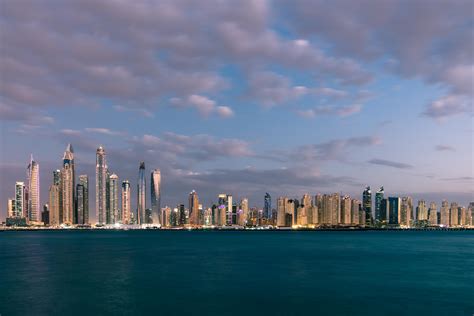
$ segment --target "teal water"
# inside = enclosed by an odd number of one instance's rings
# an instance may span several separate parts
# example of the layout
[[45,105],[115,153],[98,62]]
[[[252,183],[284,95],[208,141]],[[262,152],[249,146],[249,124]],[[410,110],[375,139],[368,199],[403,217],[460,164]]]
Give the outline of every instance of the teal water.
[[0,312],[1,316],[16,315],[129,315],[135,314],[181,315],[474,315],[474,231],[441,231],[290,232],[149,231],[47,231],[41,232],[0,232]]

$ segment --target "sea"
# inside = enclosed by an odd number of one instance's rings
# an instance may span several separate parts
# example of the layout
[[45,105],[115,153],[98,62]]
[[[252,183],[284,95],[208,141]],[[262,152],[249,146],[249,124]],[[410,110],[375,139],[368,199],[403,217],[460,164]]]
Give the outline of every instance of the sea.
[[0,315],[244,315],[474,315],[474,231],[188,231],[140,230],[129,231],[70,230],[66,231],[6,231],[0,233]]

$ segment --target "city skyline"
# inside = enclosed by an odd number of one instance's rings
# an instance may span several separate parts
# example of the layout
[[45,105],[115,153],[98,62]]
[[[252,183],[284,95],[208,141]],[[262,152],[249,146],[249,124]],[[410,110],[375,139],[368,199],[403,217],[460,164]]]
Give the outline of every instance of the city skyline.
[[[7,201],[13,194],[11,183],[28,181],[24,177],[29,155],[33,154],[41,166],[39,170],[41,205],[57,188],[50,189],[50,170],[63,169],[58,163],[58,156],[69,142],[74,145],[74,174],[89,176],[89,202],[93,203],[95,192],[95,151],[100,144],[107,149],[107,163],[120,180],[129,179],[131,186],[131,213],[135,212],[138,162],[145,161],[146,203],[150,203],[150,172],[159,167],[163,188],[161,206],[179,204],[194,189],[206,205],[221,191],[262,203],[266,191],[273,197],[273,208],[279,195],[298,196],[320,192],[341,192],[360,199],[360,189],[368,185],[374,190],[383,185],[396,196],[412,196],[414,200],[436,201],[439,207],[443,199],[466,205],[472,200],[474,189],[472,112],[473,81],[472,8],[470,1],[431,1],[429,6],[422,0],[407,3],[394,1],[361,2],[345,1],[242,1],[237,8],[231,1],[204,2],[168,1],[130,4],[113,2],[68,4],[55,2],[6,1],[0,11],[2,47],[0,61],[0,217],[5,218]],[[64,203],[72,206],[77,195],[75,186]]]
[[[185,224],[195,227],[206,225],[235,225],[246,226],[253,222],[253,225],[296,226],[306,227],[314,225],[352,225],[372,227],[388,226],[414,227],[420,223],[424,225],[460,226],[469,225],[472,216],[473,200],[463,205],[455,201],[442,200],[439,213],[436,202],[431,201],[428,209],[424,199],[418,199],[416,208],[412,196],[385,195],[385,190],[383,185],[373,194],[369,185],[360,194],[361,200],[342,192],[329,194],[319,191],[313,194],[304,193],[300,201],[295,194],[288,196],[278,195],[276,210],[272,205],[272,196],[266,191],[262,204],[254,203],[251,209],[253,213],[250,216],[248,197],[243,197],[238,205],[232,193],[214,195],[213,201],[206,205],[199,200],[197,192],[193,189],[189,194],[187,209],[180,199],[175,209],[171,204],[161,209],[161,169],[155,169],[151,172],[149,194],[146,189],[145,162],[140,162],[138,171],[136,208],[134,213],[131,201],[132,193],[129,180],[120,180],[118,175],[109,171],[106,162],[106,150],[101,144],[96,151],[96,188],[103,188],[96,191],[96,218],[98,226],[118,224],[150,224],[169,227],[173,220],[176,226]],[[73,146],[68,143],[62,159],[63,168],[51,171],[49,191],[49,199],[44,205],[44,211],[48,214],[38,213],[40,196],[39,165],[31,156],[27,167],[26,184],[18,180],[15,184],[15,196],[7,201],[7,217],[15,220],[16,224],[22,218],[33,223],[42,222],[44,216],[53,227],[60,224],[73,225],[91,225],[95,224],[89,210],[89,185],[88,176],[83,174],[78,176],[79,180],[76,187],[74,153]],[[75,194],[71,203],[71,194]],[[100,208],[103,203],[106,209]]]

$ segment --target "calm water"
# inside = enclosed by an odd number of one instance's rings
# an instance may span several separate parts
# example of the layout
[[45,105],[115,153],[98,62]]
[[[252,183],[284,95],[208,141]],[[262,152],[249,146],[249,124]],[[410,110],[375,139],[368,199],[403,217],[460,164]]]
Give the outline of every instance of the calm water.
[[211,232],[164,231],[58,231],[54,232],[0,232],[0,312],[1,316],[14,315],[146,314],[174,315],[178,314],[251,315],[263,314],[278,315],[474,315],[474,232]]

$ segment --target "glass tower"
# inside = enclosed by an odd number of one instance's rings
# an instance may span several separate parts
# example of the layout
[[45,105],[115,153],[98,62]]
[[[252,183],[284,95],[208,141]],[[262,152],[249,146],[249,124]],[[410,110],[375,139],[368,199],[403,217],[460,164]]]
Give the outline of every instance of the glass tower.
[[384,198],[384,188],[383,186],[376,192],[375,197],[375,220],[376,224],[381,224],[384,220],[386,218],[386,214],[382,214],[382,202]]
[[62,222],[69,225],[74,223],[75,203],[75,177],[74,156],[74,152],[71,144],[68,144],[65,152],[63,158],[63,167],[61,171],[61,188],[62,210]]
[[98,224],[102,225],[106,223],[106,203],[107,177],[107,173],[106,154],[104,149],[101,145],[96,152],[96,209]]
[[144,162],[140,162],[139,168],[137,188],[137,207],[136,214],[137,224],[144,224],[145,222],[146,199],[146,189],[145,168],[145,164]]
[[264,199],[264,217],[267,219],[271,219],[272,217],[271,199],[271,197],[269,193],[266,193]]
[[155,169],[151,174],[150,184],[151,186],[151,207],[152,211],[151,218],[153,224],[158,225],[162,224],[161,222],[162,218],[161,213],[161,173],[159,169]]

